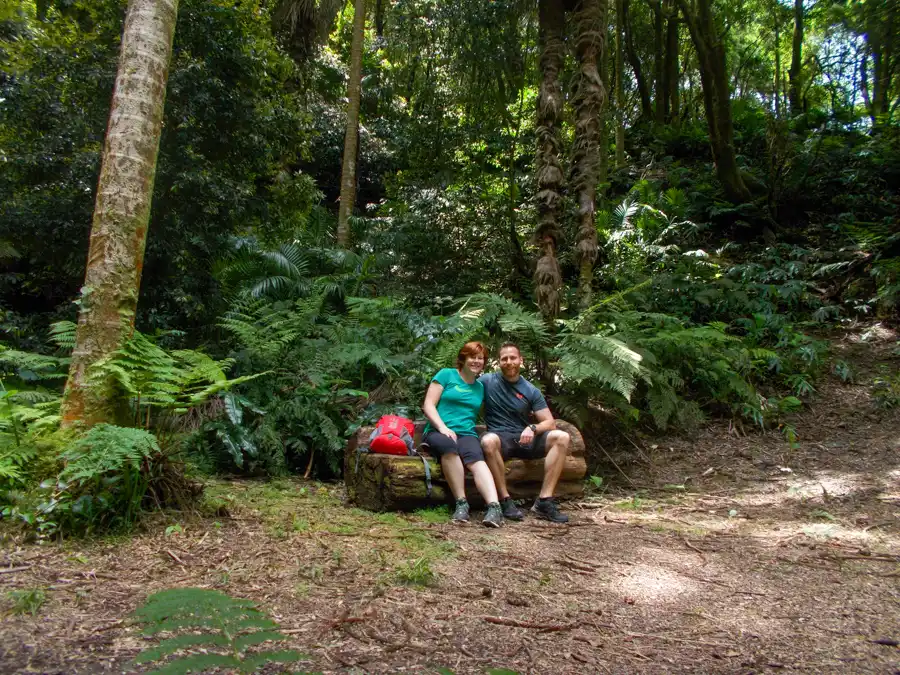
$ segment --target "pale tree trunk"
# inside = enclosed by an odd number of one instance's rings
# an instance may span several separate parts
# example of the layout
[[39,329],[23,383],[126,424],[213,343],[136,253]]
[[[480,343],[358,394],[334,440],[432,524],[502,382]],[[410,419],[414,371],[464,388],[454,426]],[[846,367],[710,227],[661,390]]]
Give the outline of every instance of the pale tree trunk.
[[540,86],[537,107],[536,131],[537,143],[535,164],[537,188],[536,198],[538,221],[534,239],[541,252],[534,274],[534,283],[536,299],[543,316],[548,319],[554,318],[559,314],[562,279],[557,256],[557,245],[560,238],[559,215],[563,175],[560,165],[560,127],[562,119],[563,99],[559,78],[564,56],[563,38],[565,19],[561,0],[539,0]]
[[356,196],[360,98],[361,93],[362,54],[364,35],[365,13],[365,0],[355,0],[355,9],[351,48],[351,60],[348,87],[348,105],[341,182],[340,200],[337,231],[337,245],[346,249],[349,245],[350,226],[349,219],[353,212]]
[[802,113],[802,106],[800,93],[801,89],[802,50],[804,27],[803,0],[794,0],[794,21],[792,43],[792,54],[791,63],[788,75],[789,79],[788,96],[791,116],[796,116]]
[[81,421],[89,424],[115,419],[106,384],[88,378],[90,367],[122,346],[133,329],[146,241],[163,116],[167,79],[177,15],[177,0],[131,0],[128,6],[99,179],[75,344],[61,411],[64,426]]
[[696,0],[696,10],[691,7],[688,0],[679,0],[698,58],[705,110],[710,137],[710,144],[717,175],[728,199],[734,203],[750,202],[751,195],[741,175],[736,157],[725,46],[716,24],[711,5],[711,0]]
[[615,91],[616,113],[616,138],[615,163],[617,169],[623,168],[625,164],[625,131],[624,108],[624,80],[623,29],[624,25],[623,10],[623,0],[616,0],[616,22],[615,45],[616,50],[615,65],[615,77],[616,87]]
[[593,269],[598,256],[598,239],[594,220],[597,182],[600,162],[601,115],[606,107],[606,90],[598,69],[598,64],[605,50],[606,24],[606,0],[579,0],[574,13],[575,40],[575,52],[578,70],[576,75],[573,102],[575,110],[575,129],[572,149],[573,171],[573,186],[578,192],[578,226],[575,256],[580,271],[578,293],[579,304],[583,309],[591,306]]

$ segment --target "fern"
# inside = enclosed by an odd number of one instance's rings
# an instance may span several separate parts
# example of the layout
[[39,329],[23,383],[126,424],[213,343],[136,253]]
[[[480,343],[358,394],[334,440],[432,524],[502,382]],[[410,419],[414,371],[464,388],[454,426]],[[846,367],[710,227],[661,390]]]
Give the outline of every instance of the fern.
[[[268,642],[279,642],[288,638],[277,630],[279,625],[271,620],[250,601],[233,598],[217,591],[193,588],[165,590],[151,595],[143,606],[134,611],[135,620],[144,626],[144,634],[176,633],[173,637],[162,640],[157,646],[145,650],[134,659],[136,664],[166,661],[163,666],[151,672],[159,674],[197,672],[216,667],[233,668],[242,673],[250,673],[269,663],[293,663],[306,657],[293,650],[250,651],[250,649]],[[183,652],[188,653],[173,658]]]
[[156,439],[151,433],[140,429],[122,427],[106,424],[98,424],[90,429],[85,435],[75,441],[61,456],[67,465],[59,475],[60,482],[83,484],[98,483],[105,477],[122,473],[139,471],[143,462],[154,454],[161,451]]

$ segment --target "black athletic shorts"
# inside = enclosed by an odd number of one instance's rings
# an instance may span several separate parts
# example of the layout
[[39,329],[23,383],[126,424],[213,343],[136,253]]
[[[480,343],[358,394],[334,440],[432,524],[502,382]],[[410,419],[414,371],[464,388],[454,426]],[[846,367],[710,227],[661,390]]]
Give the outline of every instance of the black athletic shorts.
[[436,431],[431,431],[423,438],[423,443],[434,457],[439,458],[445,454],[458,454],[463,464],[467,466],[473,463],[484,460],[484,456],[479,439],[474,436],[458,436],[456,441],[449,437]]
[[543,458],[546,454],[546,449],[547,433],[538,434],[534,438],[532,444],[526,445],[522,445],[519,441],[522,432],[488,432],[494,433],[501,439],[501,449],[504,460],[512,458],[529,459]]

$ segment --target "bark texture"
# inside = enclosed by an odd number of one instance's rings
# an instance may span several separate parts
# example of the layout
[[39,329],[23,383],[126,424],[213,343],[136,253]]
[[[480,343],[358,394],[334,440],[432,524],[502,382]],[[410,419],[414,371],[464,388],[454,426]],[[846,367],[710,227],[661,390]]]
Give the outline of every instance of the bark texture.
[[591,305],[593,268],[598,256],[598,240],[594,220],[596,193],[600,164],[601,115],[605,112],[607,95],[598,67],[605,51],[607,1],[603,0],[580,0],[574,13],[575,39],[575,52],[578,64],[573,100],[576,120],[572,156],[572,182],[578,196],[578,227],[575,253],[576,261],[579,266],[579,283],[578,292],[579,304],[583,309]]
[[361,88],[362,55],[366,9],[364,0],[355,0],[355,9],[351,48],[351,60],[348,87],[348,98],[347,117],[341,179],[340,201],[337,230],[337,245],[345,249],[349,246],[350,225],[349,220],[355,205],[357,181],[357,169]]
[[[422,458],[364,453],[360,455],[357,468],[357,448],[367,445],[372,427],[363,427],[350,441],[345,449],[344,462],[344,476],[350,501],[358,506],[375,511],[399,510],[407,511],[425,507],[452,503],[452,495],[442,474],[439,462],[429,457],[433,485],[431,495],[427,495]],[[570,434],[572,445],[556,490],[556,496],[578,497],[583,494],[585,477],[587,470],[583,438],[575,427],[565,421],[557,420],[558,428]],[[506,462],[506,479],[511,496],[517,499],[535,497],[539,494],[544,472],[544,459],[526,460],[513,459]],[[480,507],[483,503],[470,477],[467,473],[466,488],[467,498],[473,506]],[[415,439],[418,446],[423,424],[418,424]]]
[[668,113],[668,90],[665,79],[665,15],[662,0],[657,0],[649,3],[654,15],[654,76],[655,82],[654,91],[655,95],[654,120],[659,126],[665,123]]
[[728,199],[734,203],[743,203],[751,200],[751,195],[742,177],[737,163],[734,145],[734,137],[725,45],[716,23],[711,4],[713,0],[695,0],[693,8],[688,0],[678,0],[698,57],[705,110],[710,138],[711,149],[717,175]]
[[535,269],[534,282],[536,299],[543,316],[549,319],[554,318],[559,314],[562,279],[557,256],[557,248],[560,237],[559,214],[564,177],[560,162],[560,126],[562,118],[563,100],[559,76],[563,64],[564,52],[563,36],[565,19],[563,6],[560,0],[539,0],[540,88],[537,103],[537,117],[536,130],[537,142],[535,168],[536,172],[538,221],[534,239],[541,252]]
[[791,116],[796,116],[802,113],[801,91],[802,49],[804,30],[803,0],[794,0],[794,21],[792,43],[792,55],[790,68],[788,74],[789,81],[788,90],[788,97]]
[[624,19],[623,14],[623,0],[616,0],[615,61],[615,104],[616,130],[615,165],[617,169],[623,168],[625,164],[624,84],[624,61],[623,38]]
[[648,86],[642,70],[640,59],[634,44],[634,38],[630,18],[630,0],[622,0],[622,23],[624,35],[626,55],[634,73],[641,104],[641,116],[648,120],[653,120],[653,110]]
[[679,30],[678,7],[674,0],[667,0],[666,6],[667,22],[666,28],[665,99],[666,117],[667,121],[677,121],[680,113],[679,88]]
[[133,329],[142,269],[162,124],[168,72],[177,15],[177,0],[130,0],[126,15],[117,77],[113,94],[97,192],[76,339],[61,411],[64,426],[80,421],[90,424],[114,419],[104,383],[89,379],[88,372],[91,366],[120,347]]

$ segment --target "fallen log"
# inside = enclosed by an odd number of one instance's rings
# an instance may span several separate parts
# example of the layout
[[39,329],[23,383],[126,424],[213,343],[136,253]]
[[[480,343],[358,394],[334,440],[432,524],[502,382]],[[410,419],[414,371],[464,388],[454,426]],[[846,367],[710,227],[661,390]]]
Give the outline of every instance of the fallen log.
[[[452,503],[452,497],[437,460],[425,455],[432,473],[432,489],[429,497],[426,488],[424,466],[421,458],[367,453],[357,454],[357,448],[366,447],[373,427],[363,427],[352,437],[345,450],[344,475],[350,501],[363,508],[376,511],[400,510],[406,511]],[[587,469],[584,454],[584,441],[579,431],[571,424],[558,419],[556,428],[568,432],[572,441],[569,454],[566,459],[556,493],[559,497],[579,497],[583,495],[583,481]],[[513,459],[506,462],[507,485],[513,499],[524,499],[537,497],[543,480],[544,459],[530,460]],[[466,487],[467,497],[475,507],[483,504],[470,475],[467,474]],[[417,423],[415,441],[419,447],[424,423]],[[479,434],[485,430],[479,427]]]

